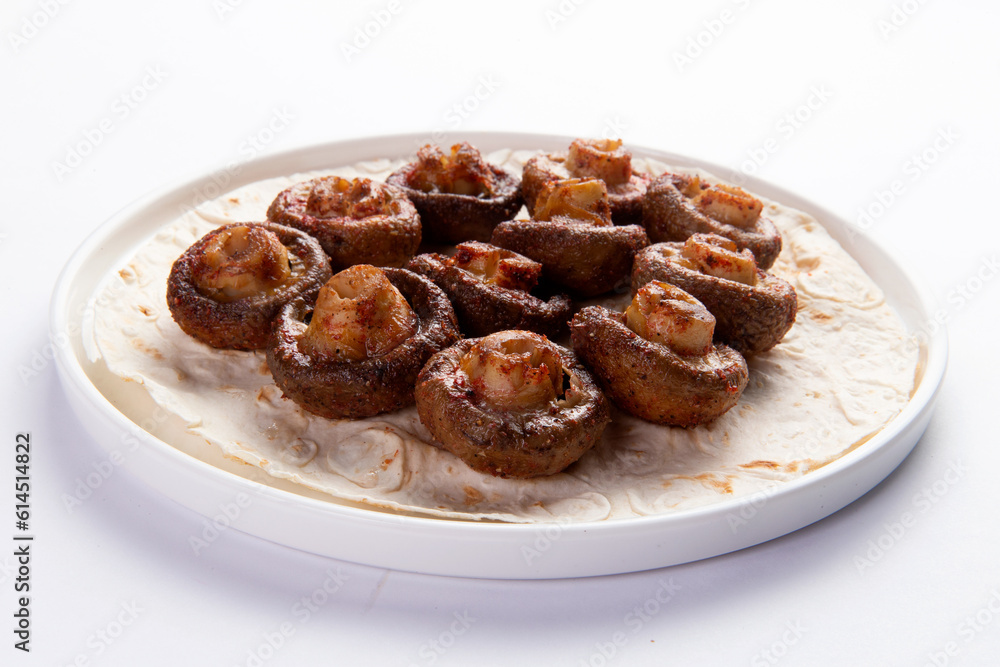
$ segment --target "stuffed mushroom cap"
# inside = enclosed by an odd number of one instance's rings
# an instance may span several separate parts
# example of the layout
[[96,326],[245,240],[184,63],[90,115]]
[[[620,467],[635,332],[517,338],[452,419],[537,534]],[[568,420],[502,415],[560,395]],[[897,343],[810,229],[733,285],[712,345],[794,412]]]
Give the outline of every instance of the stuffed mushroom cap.
[[566,334],[573,303],[566,295],[555,295],[544,301],[529,292],[537,283],[542,271],[541,264],[511,251],[482,242],[469,242],[456,245],[455,254],[446,257],[435,253],[420,254],[411,260],[407,268],[430,279],[445,291],[453,305],[463,333],[475,337],[509,329],[524,329],[552,337]]
[[665,425],[691,427],[714,420],[736,405],[749,379],[746,361],[731,347],[711,343],[715,319],[698,301],[678,288],[665,283],[652,282],[640,289],[626,313],[617,313],[600,306],[588,306],[575,315],[570,327],[574,350],[586,366],[591,370],[610,399],[622,410],[647,421]]
[[461,338],[453,310],[445,294],[429,280],[404,269],[357,265],[334,276],[320,292],[314,304],[299,300],[285,306],[279,314],[267,352],[267,362],[275,382],[283,392],[305,410],[326,418],[362,418],[393,411],[413,403],[414,386],[419,371],[431,356]]
[[613,221],[617,225],[642,224],[642,202],[647,190],[649,179],[648,175],[633,172],[630,152],[622,146],[622,140],[606,139],[575,139],[567,151],[535,155],[525,165],[522,176],[522,186],[525,202],[531,214],[535,215],[539,196],[547,183],[572,178],[596,178],[605,182]]
[[497,223],[513,218],[522,206],[520,179],[499,166],[488,163],[474,146],[464,142],[452,146],[447,154],[437,146],[428,144],[419,149],[416,160],[401,167],[387,178],[387,183],[404,191],[420,213],[425,241],[453,243],[471,240],[488,241]]
[[215,348],[246,350],[262,349],[267,345],[273,319],[285,304],[297,299],[312,299],[331,275],[329,259],[316,240],[301,231],[273,223],[233,223],[218,228],[205,235],[190,247],[174,262],[168,278],[167,303],[173,318],[185,333]]
[[499,477],[522,479],[556,474],[575,462],[596,444],[610,419],[610,411],[604,395],[571,351],[555,344],[540,335],[524,331],[502,331],[477,339],[466,339],[433,356],[421,372],[417,383],[416,398],[418,414],[439,447],[456,455],[476,471]]
[[296,184],[278,194],[267,210],[267,219],[299,229],[315,237],[330,257],[333,270],[338,271],[356,264],[369,264],[382,267],[402,267],[416,252],[421,240],[421,221],[416,209],[402,191],[394,187],[366,178],[347,179],[336,176],[327,176]]
[[643,228],[637,225],[616,226],[612,224],[604,183],[596,179],[569,179],[547,183],[539,197],[536,218],[529,220],[512,220],[500,224],[494,231],[491,243],[518,253],[541,263],[545,279],[584,298],[610,292],[622,283],[630,273],[635,253],[650,242]]
[[712,183],[698,176],[666,173],[651,181],[643,205],[643,223],[652,243],[682,241],[696,233],[710,233],[725,237],[735,242],[739,249],[749,249],[755,257],[758,267],[765,271],[771,267],[778,256],[782,246],[781,236],[773,222],[761,215],[763,206],[760,200],[737,187],[722,183]]
[[651,281],[663,281],[681,288],[702,302],[716,318],[715,337],[746,355],[763,353],[777,345],[794,324],[797,312],[797,296],[793,287],[787,282],[758,268],[749,250],[738,251],[735,242],[716,235],[694,234],[686,242],[652,244],[637,254],[632,273],[633,293]]

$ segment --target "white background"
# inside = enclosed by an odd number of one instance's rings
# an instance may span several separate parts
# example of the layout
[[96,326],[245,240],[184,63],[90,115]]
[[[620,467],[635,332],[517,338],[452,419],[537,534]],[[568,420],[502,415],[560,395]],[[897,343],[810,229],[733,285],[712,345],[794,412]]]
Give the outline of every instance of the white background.
[[[409,0],[345,3],[188,0],[170,3],[6,1],[0,10],[1,155],[0,284],[4,297],[0,541],[14,532],[13,445],[15,432],[32,432],[32,652],[14,651],[15,563],[9,548],[0,547],[0,663],[42,665],[253,665],[365,665],[690,665],[985,665],[1000,655],[1000,545],[996,514],[1000,457],[995,428],[998,227],[996,197],[1000,143],[1000,52],[995,33],[1000,6],[989,2],[860,1],[805,3],[788,0],[640,3],[571,0],[482,4]],[[756,173],[857,223],[924,282],[950,329],[950,367],[930,426],[912,454],[884,483],[852,505],[817,524],[753,549],[663,570],[587,579],[528,582],[467,580],[402,573],[324,559],[229,530],[196,555],[188,539],[204,530],[203,518],[149,490],[125,471],[113,472],[85,502],[68,510],[63,500],[107,455],[70,412],[50,357],[46,311],[57,273],[85,237],[120,208],[155,188],[259,155],[318,142],[398,132],[444,132],[450,141],[466,130],[549,132],[578,136],[620,134],[630,143],[676,152]],[[307,616],[294,607],[334,575],[340,588]],[[669,604],[646,605],[667,584],[674,592]],[[635,608],[656,609],[636,623]]]

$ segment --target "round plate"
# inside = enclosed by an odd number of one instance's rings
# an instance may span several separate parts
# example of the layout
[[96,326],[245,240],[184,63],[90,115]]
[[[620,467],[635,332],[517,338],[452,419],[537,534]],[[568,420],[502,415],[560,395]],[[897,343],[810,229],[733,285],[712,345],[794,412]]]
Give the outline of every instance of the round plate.
[[[345,503],[264,478],[259,472],[179,445],[179,438],[152,436],[157,415],[149,403],[146,418],[122,405],[141,392],[116,390],[86,356],[84,342],[91,316],[88,305],[110,267],[119,266],[146,239],[185,210],[242,185],[277,176],[356,163],[381,157],[404,158],[429,139],[416,133],[316,145],[238,164],[154,193],[130,205],[96,230],[77,250],[58,279],[51,305],[51,325],[59,372],[70,403],[86,430],[109,452],[109,459],[163,494],[209,518],[216,528],[229,526],[278,543],[343,560],[406,571],[457,576],[514,579],[559,578],[613,574],[672,565],[731,552],[784,535],[832,514],[873,488],[908,455],[927,426],[946,365],[947,345],[943,331],[923,341],[916,390],[903,411],[867,442],[832,463],[768,492],[674,513],[599,523],[533,525],[462,521],[401,515]],[[826,210],[757,178],[746,178],[743,187],[815,216],[873,278],[910,331],[920,331],[931,318],[932,304],[901,267],[877,245]],[[504,133],[467,133],[464,138],[485,152],[506,148],[563,151],[574,137]],[[671,153],[629,146],[635,156],[655,158],[671,165],[700,167],[723,177],[729,169]]]

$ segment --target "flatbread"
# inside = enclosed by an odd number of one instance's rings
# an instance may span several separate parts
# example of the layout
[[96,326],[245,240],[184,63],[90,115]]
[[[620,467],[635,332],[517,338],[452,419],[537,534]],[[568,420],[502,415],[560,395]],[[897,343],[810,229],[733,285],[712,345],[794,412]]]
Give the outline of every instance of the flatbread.
[[[218,225],[236,221],[261,221],[276,193],[298,181],[329,173],[383,179],[403,162],[382,160],[331,170],[272,179],[236,189],[185,214],[159,231],[123,266],[112,268],[101,292],[94,296],[94,338],[89,355],[122,380],[139,384],[159,406],[184,421],[185,428],[232,457],[335,498],[385,509],[447,518],[523,522],[605,521],[675,512],[769,490],[839,458],[883,428],[910,400],[920,351],[878,286],[813,217],[762,197],[764,212],[781,231],[785,247],[771,271],[797,288],[800,309],[795,325],[778,346],[749,360],[750,381],[738,405],[713,423],[690,429],[657,426],[616,411],[597,446],[562,474],[527,480],[500,479],[472,471],[460,459],[432,445],[414,407],[364,420],[328,420],[309,414],[284,397],[269,375],[263,352],[217,351],[185,335],[171,318],[165,299],[167,276],[174,260],[193,242]],[[500,151],[487,157],[517,173],[533,151]],[[636,158],[634,168],[657,174],[671,168],[655,161]],[[602,301],[622,309],[629,295],[616,295]]]

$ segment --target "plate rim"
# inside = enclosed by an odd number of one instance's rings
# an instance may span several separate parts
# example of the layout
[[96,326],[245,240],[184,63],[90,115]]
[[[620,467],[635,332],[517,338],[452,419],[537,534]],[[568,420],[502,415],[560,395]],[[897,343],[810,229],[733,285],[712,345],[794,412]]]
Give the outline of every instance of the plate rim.
[[[637,532],[647,537],[692,523],[703,523],[753,507],[756,521],[761,492],[672,513],[599,522],[528,524],[499,523],[394,514],[301,496],[235,475],[190,455],[142,430],[120,411],[93,385],[72,345],[55,345],[58,373],[78,416],[103,449],[109,448],[100,438],[113,431],[130,432],[150,449],[145,453],[210,484],[218,484],[250,493],[278,506],[268,514],[234,527],[254,535],[314,553],[394,569],[434,574],[510,579],[532,579],[606,575],[673,565],[736,551],[800,529],[839,510],[871,490],[906,458],[927,426],[947,367],[947,333],[944,325],[926,338],[916,390],[901,411],[868,441],[834,461],[799,478],[779,484],[765,499],[764,510],[787,504],[789,498],[822,490],[876,458],[883,457],[878,473],[847,494],[840,493],[833,508],[795,521],[776,521],[797,525],[786,528],[764,526],[730,542],[722,551],[717,546],[692,554],[661,547],[658,558],[630,558],[605,548],[595,550],[595,557],[561,566],[548,557],[538,565],[495,558],[477,566],[460,562],[430,563],[423,559],[401,556],[359,558],[357,550],[319,549],[314,544],[292,539],[268,523],[288,504],[329,519],[360,524],[362,533],[369,529],[376,544],[416,533],[433,533],[439,539],[466,542],[473,540],[513,542],[523,547],[528,539],[558,525],[557,560],[565,560],[563,546],[631,537],[621,544],[634,545]],[[156,189],[129,203],[92,231],[75,250],[57,278],[50,304],[50,338],[72,331],[73,280],[114,232],[142,211],[193,192],[207,194],[206,185],[222,174],[230,175],[227,191],[260,179],[256,174],[288,162],[316,159],[320,155],[352,154],[360,150],[379,151],[378,146],[417,146],[429,133],[396,133],[308,144],[259,156],[240,164],[235,175],[232,163]],[[826,208],[756,176],[746,175],[742,187],[811,214],[871,275],[868,263],[877,260],[883,273],[899,275],[916,311],[929,318],[934,306],[928,289],[875,240]],[[574,138],[563,135],[484,131],[461,133],[461,139],[478,146],[529,147],[545,150],[568,145]],[[636,155],[655,158],[673,166],[703,168],[726,180],[736,171],[701,159],[625,142]],[[206,517],[205,506],[179,492],[172,494],[152,483],[157,490]],[[80,414],[86,404],[98,409],[96,416]],[[393,154],[376,153],[375,157],[404,157],[413,151]],[[148,472],[127,463],[149,484]],[[330,167],[358,162],[344,160],[326,165]],[[888,298],[890,290],[876,280]],[[857,257],[858,250],[867,256],[865,262]]]

